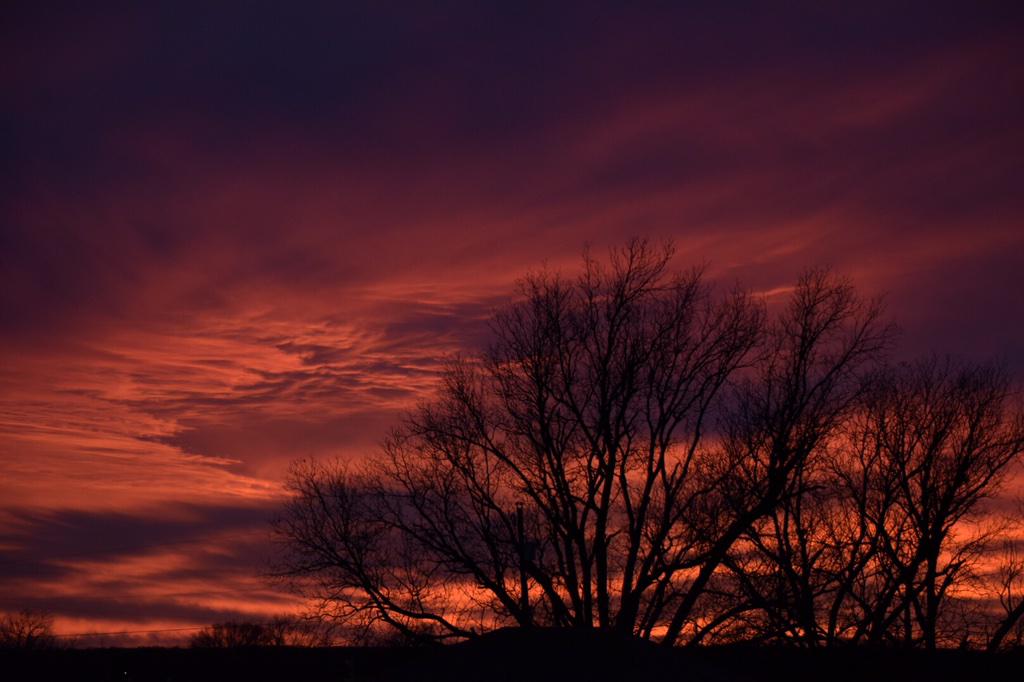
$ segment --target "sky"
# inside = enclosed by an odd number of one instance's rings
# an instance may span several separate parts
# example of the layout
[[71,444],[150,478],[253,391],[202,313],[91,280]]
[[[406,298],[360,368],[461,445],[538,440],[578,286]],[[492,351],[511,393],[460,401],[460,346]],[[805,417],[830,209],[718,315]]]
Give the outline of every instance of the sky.
[[[679,268],[705,262],[714,281],[762,292],[784,291],[807,266],[831,266],[868,295],[883,295],[901,333],[900,353],[999,358],[1024,375],[1024,14],[1019,3],[586,3],[123,3],[9,3],[0,26],[0,610],[47,609],[60,633],[167,630],[294,611],[298,602],[260,576],[273,554],[267,521],[277,512],[289,463],[300,458],[369,458],[404,411],[430,396],[443,358],[482,347],[489,313],[510,299],[515,279],[544,265],[572,272],[586,243],[598,253],[633,236],[674,240]],[[176,633],[149,633],[105,641],[166,641]]]

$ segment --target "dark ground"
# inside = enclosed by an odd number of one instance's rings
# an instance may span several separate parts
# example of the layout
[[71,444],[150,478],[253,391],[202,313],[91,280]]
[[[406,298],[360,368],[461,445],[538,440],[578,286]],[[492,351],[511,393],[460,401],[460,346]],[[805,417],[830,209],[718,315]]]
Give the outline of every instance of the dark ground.
[[367,681],[386,680],[485,680],[497,682],[519,680],[678,680],[689,682],[781,679],[793,682],[828,680],[909,681],[924,680],[1024,679],[1024,653],[991,654],[967,651],[940,651],[936,652],[852,649],[821,651],[733,646],[667,650],[642,642],[567,632],[535,632],[501,631],[475,642],[439,648],[344,648],[322,649],[279,648],[202,650],[161,648],[68,650],[43,652],[0,652],[0,680],[174,681],[195,680]]

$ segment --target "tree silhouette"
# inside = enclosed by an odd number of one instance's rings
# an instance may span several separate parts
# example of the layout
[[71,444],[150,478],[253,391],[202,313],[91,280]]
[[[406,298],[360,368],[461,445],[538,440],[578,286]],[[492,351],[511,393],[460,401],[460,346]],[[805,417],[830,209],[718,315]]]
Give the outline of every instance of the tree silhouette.
[[1004,545],[1005,558],[999,568],[997,577],[998,599],[1002,610],[1002,614],[987,642],[987,650],[996,651],[1008,643],[1016,647],[1024,646],[1024,557],[1020,556],[1013,542],[1007,540]]
[[[962,522],[976,518],[982,501],[997,490],[1012,460],[1024,449],[1024,433],[1019,414],[1010,409],[1011,385],[1005,370],[993,365],[963,365],[932,359],[882,370],[870,378],[838,441],[832,443],[801,473],[799,488],[745,536],[757,561],[734,559],[734,582],[749,602],[758,604],[765,615],[764,634],[812,645],[848,640],[878,643],[899,641],[935,648],[940,638],[940,617],[951,591],[969,576],[993,538],[993,532],[977,528],[969,533]],[[948,632],[947,641],[961,635]]]
[[799,280],[784,306],[768,306],[744,291],[714,292],[699,269],[670,274],[673,251],[637,239],[601,263],[586,254],[578,279],[542,271],[522,279],[517,301],[492,317],[492,343],[485,353],[448,362],[435,399],[410,413],[386,441],[382,455],[357,466],[297,462],[288,481],[293,495],[275,530],[285,549],[279,573],[317,601],[322,616],[342,622],[367,639],[390,629],[412,639],[461,639],[508,624],[610,630],[670,644],[739,638],[827,644],[843,641],[888,641],[911,620],[909,643],[937,644],[941,605],[984,543],[952,532],[993,491],[1024,444],[1006,373],[987,367],[960,367],[935,361],[892,369],[884,365],[893,330],[882,322],[879,303],[862,299],[850,284],[825,271],[810,271]]
[[987,537],[957,537],[953,530],[978,509],[978,504],[996,490],[1010,463],[1024,448],[1024,421],[1007,410],[1011,384],[1004,371],[995,366],[960,367],[931,360],[904,369],[885,380],[879,398],[871,407],[880,447],[884,450],[896,482],[895,516],[887,525],[882,550],[892,578],[871,613],[872,638],[878,640],[897,617],[899,600],[927,648],[936,648],[941,604],[961,573],[968,571]]
[[0,616],[0,649],[11,649],[26,650],[49,649],[57,647],[57,639],[52,632],[53,618],[50,614],[29,610],[24,610],[14,613],[8,613]]

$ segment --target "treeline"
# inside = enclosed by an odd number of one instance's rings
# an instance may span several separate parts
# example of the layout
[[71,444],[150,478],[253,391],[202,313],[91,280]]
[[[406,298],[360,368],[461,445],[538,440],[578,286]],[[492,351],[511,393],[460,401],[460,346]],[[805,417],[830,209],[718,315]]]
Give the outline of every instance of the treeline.
[[191,648],[245,648],[275,646],[304,647],[322,647],[334,645],[336,637],[330,624],[319,620],[288,616],[278,616],[266,621],[227,621],[210,625],[200,630],[190,637],[188,643]]
[[410,413],[385,443],[382,453],[357,466],[298,462],[289,481],[294,496],[275,529],[284,547],[279,574],[318,603],[322,615],[365,642],[392,633],[415,639],[464,639],[508,624],[615,630],[671,645],[734,641],[777,642],[801,645],[1002,646],[1021,641],[1021,568],[1012,547],[1014,515],[989,505],[1024,450],[1024,421],[1019,394],[1004,367],[928,357],[911,363],[893,361],[894,332],[877,301],[864,300],[849,283],[825,271],[807,272],[781,302],[742,291],[715,292],[699,269],[671,274],[672,250],[636,240],[601,262],[586,256],[578,278],[543,271],[523,278],[516,301],[492,317],[492,345],[479,355],[450,361],[435,399]]
[[[338,637],[332,624],[326,621],[286,615],[279,615],[264,621],[225,621],[200,628],[188,638],[188,646],[199,649],[222,648],[239,649],[276,646],[291,647],[327,647],[337,643]],[[53,628],[54,616],[47,612],[24,610],[18,612],[0,613],[0,650],[33,651],[49,651],[100,646],[108,646],[106,638],[113,635],[148,634],[144,632],[104,633],[83,633],[72,635],[56,635]],[[163,631],[177,633],[177,628]]]

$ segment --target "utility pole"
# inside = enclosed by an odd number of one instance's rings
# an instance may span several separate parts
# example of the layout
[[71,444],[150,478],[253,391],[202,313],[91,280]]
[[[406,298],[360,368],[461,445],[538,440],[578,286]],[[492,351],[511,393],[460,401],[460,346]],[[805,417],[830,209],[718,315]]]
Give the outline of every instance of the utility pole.
[[530,609],[526,564],[528,559],[527,555],[528,551],[524,525],[524,507],[522,502],[516,502],[516,508],[520,581],[520,606],[521,610],[524,615],[524,626],[529,627],[532,623],[532,617]]

